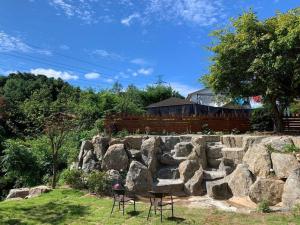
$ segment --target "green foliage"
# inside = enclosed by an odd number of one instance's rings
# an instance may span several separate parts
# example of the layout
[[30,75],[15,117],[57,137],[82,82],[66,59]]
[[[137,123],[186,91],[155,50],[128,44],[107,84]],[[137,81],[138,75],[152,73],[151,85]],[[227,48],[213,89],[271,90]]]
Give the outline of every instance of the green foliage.
[[40,168],[36,158],[32,153],[29,148],[19,141],[8,140],[4,143],[5,148],[3,152],[3,156],[1,159],[2,171],[6,179],[15,181],[15,187],[29,186],[33,186],[39,184],[41,177],[39,168]]
[[282,118],[284,108],[290,105],[299,94],[300,86],[299,52],[300,44],[300,17],[294,13],[277,14],[274,17],[261,21],[257,18],[256,14],[250,11],[233,20],[231,28],[215,31],[213,34],[218,41],[209,49],[215,54],[212,58],[213,63],[210,68],[210,73],[203,78],[204,83],[213,88],[215,92],[220,93],[232,98],[236,98],[262,95],[264,103],[270,105],[275,124],[276,131],[282,131],[283,127]]
[[270,209],[268,201],[264,200],[262,201],[258,204],[258,206],[257,211],[260,212],[264,213],[268,213],[271,212],[271,209]]
[[97,119],[95,122],[95,129],[96,129],[98,133],[100,133],[104,132],[105,127],[104,120],[105,119]]
[[102,196],[108,193],[110,193],[109,192],[111,188],[111,182],[108,178],[107,174],[105,172],[99,171],[94,171],[88,175],[87,178],[87,186],[90,192]]
[[291,113],[296,114],[300,114],[300,102],[296,102],[292,103],[290,108],[291,112]]
[[272,131],[273,129],[273,123],[272,116],[270,110],[268,110],[268,108],[263,107],[265,108],[260,108],[254,109],[251,111],[251,115],[250,120],[251,128],[252,130],[261,131]]
[[293,144],[286,144],[283,149],[285,153],[296,153],[300,152],[300,148],[297,147]]
[[85,179],[85,174],[82,170],[70,169],[65,169],[60,175],[60,183],[63,183],[68,185],[73,188],[78,189],[83,189],[86,187],[84,179]]
[[124,130],[118,132],[115,136],[121,138],[123,138],[129,135],[129,133],[126,129],[122,129]]

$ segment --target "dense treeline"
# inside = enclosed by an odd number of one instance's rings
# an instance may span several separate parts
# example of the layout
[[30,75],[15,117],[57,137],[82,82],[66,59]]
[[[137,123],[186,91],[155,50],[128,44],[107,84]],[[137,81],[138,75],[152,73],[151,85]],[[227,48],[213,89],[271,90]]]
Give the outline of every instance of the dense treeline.
[[144,113],[145,106],[165,99],[173,96],[180,97],[179,93],[175,91],[169,86],[159,85],[148,86],[143,90],[130,84],[124,91],[121,84],[117,82],[111,88],[97,92],[91,89],[85,90],[75,87],[60,79],[48,78],[43,75],[35,75],[27,73],[15,73],[8,76],[0,76],[0,155],[1,159],[0,170],[0,196],[4,194],[9,188],[23,186],[30,186],[50,181],[51,173],[51,151],[47,138],[44,134],[44,126],[50,116],[58,112],[70,113],[76,116],[76,129],[69,133],[66,141],[59,156],[58,168],[60,171],[68,166],[75,158],[78,152],[79,144],[81,139],[95,135],[103,126],[102,120],[107,113],[122,113],[139,114]]

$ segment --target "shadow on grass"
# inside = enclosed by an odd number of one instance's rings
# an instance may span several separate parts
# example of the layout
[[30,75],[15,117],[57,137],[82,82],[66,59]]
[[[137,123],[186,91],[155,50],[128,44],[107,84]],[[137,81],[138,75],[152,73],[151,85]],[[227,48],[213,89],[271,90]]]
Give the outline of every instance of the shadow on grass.
[[4,221],[0,221],[0,224],[13,225],[24,225],[27,223],[23,223],[18,219],[5,219]]
[[141,211],[131,211],[126,213],[129,215],[132,216],[137,216],[141,214],[143,212]]
[[31,220],[36,223],[61,224],[63,223],[67,220],[73,220],[88,214],[88,211],[89,207],[87,206],[81,206],[66,202],[60,202],[56,203],[54,202],[50,202],[43,205],[34,206],[20,207],[14,210],[19,210],[23,212],[26,216],[27,219]]
[[184,218],[176,217],[168,217],[167,219],[168,221],[172,221],[177,223],[181,223],[185,221],[185,219]]

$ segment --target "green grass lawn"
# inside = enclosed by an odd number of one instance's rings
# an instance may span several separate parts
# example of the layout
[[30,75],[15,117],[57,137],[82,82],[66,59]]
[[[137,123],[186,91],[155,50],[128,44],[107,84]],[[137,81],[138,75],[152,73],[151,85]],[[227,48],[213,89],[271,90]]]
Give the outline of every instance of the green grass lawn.
[[[132,206],[127,207],[125,216],[122,216],[122,213],[117,211],[110,217],[110,212],[112,203],[111,199],[105,198],[99,199],[94,197],[84,196],[83,192],[67,189],[58,189],[39,197],[25,200],[19,200],[0,202],[0,224],[85,224],[102,224],[100,225],[121,224],[131,225],[161,224],[159,216],[153,216],[147,222],[147,215],[148,205],[144,203],[137,203],[138,212],[136,216],[131,213]],[[180,207],[175,205],[175,216],[177,217],[172,220],[168,218],[170,212],[165,212],[166,214],[163,219],[163,224],[218,224],[227,225],[260,224],[285,225],[300,224],[300,217],[296,217],[290,214],[258,214],[260,213],[247,214],[227,213],[214,210],[202,209],[195,209]]]

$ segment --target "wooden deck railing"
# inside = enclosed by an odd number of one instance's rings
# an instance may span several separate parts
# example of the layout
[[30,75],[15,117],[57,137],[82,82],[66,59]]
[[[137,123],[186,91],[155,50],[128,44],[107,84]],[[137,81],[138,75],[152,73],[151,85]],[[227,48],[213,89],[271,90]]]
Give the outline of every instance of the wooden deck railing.
[[130,132],[134,132],[138,131],[143,132],[146,130],[157,133],[169,132],[182,133],[194,133],[202,131],[205,129],[209,129],[215,131],[231,131],[235,129],[242,132],[245,132],[250,130],[249,118],[247,114],[240,115],[232,114],[223,115],[190,116],[154,116],[150,115],[136,116],[121,115],[115,116],[107,116],[105,120],[105,124],[106,128],[110,130],[116,131],[126,130]]

